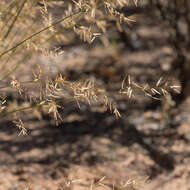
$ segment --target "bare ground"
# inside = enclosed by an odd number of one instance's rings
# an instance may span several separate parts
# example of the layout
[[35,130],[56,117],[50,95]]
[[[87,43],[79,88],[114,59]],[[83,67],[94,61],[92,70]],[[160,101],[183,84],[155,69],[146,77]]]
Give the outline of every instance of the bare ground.
[[[119,187],[119,184],[128,180],[134,179],[136,189],[185,190],[190,189],[190,128],[189,111],[188,107],[190,103],[188,100],[176,110],[173,118],[169,122],[162,123],[163,116],[161,107],[159,102],[156,102],[139,94],[134,100],[129,100],[125,97],[116,97],[122,116],[120,120],[115,120],[111,114],[103,109],[96,107],[90,108],[86,105],[82,106],[81,110],[74,104],[65,106],[64,117],[64,121],[57,126],[47,115],[41,120],[37,119],[33,112],[28,111],[24,116],[26,127],[30,134],[26,136],[18,136],[18,131],[7,118],[0,120],[0,189],[4,190],[25,189],[29,188],[35,190],[89,189],[92,183],[98,182],[103,176],[107,176],[102,182],[106,186],[93,186],[94,189],[113,189],[113,184]],[[120,52],[114,46],[103,48],[97,44],[94,48],[90,49],[83,47],[77,45],[68,49],[63,56],[59,56],[55,58],[44,57],[40,55],[33,58],[31,64],[39,63],[45,71],[54,73],[61,72],[67,75],[70,80],[78,80],[82,76],[93,77],[101,84],[107,85],[107,89],[112,90],[119,90],[121,82],[126,73],[133,74],[138,82],[143,83],[147,82],[151,83],[156,82],[160,76],[166,74],[170,68],[170,63],[172,55],[172,51],[164,38],[168,36],[162,32],[162,28],[151,19],[146,18],[146,25],[141,26],[137,22],[136,29],[137,38],[132,39],[133,51],[125,46]],[[24,70],[20,70],[23,79],[27,78],[30,68]],[[72,182],[70,186],[68,182]]]

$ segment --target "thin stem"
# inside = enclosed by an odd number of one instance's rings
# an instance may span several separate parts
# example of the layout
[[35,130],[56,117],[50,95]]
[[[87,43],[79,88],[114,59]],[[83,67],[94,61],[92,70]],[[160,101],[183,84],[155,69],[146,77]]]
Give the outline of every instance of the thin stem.
[[[31,109],[37,107],[41,107],[47,104],[48,103],[48,99],[47,101],[44,101],[40,103],[35,104],[30,106],[22,107],[15,109],[12,110],[7,112],[1,112],[0,114],[0,118],[4,117],[11,114],[22,111]],[[62,103],[64,100],[65,102],[65,100],[61,99],[62,100],[55,100],[54,102],[57,104]],[[67,102],[71,102],[77,99],[75,98],[70,98],[66,100],[67,101]]]
[[14,109],[8,112],[4,112],[0,113],[0,117],[4,117],[10,114],[11,114],[22,111],[34,108],[35,107],[40,107],[44,105],[45,105],[45,103],[43,104],[38,104],[30,106],[17,108],[18,109]]
[[0,53],[0,58],[6,54],[10,52],[23,44],[27,41],[31,39],[41,33],[58,24],[73,16],[74,16],[82,12],[82,10],[80,10],[76,12],[57,21],[50,25],[37,32],[26,38],[20,42],[16,44],[16,45],[5,51],[1,54]]
[[[15,0],[10,1],[12,2],[7,3],[7,6],[2,9],[1,12],[2,14],[3,12],[3,19],[5,22],[7,26],[10,20],[11,22],[11,19],[13,15],[8,13],[10,12],[11,14],[11,10],[12,8],[11,7],[14,2],[15,4]],[[3,29],[5,28],[6,27],[2,28],[1,27],[0,35],[1,37],[4,31]],[[6,10],[10,9],[9,10],[9,11]]]
[[27,1],[28,0],[24,0],[19,10],[18,10],[17,14],[14,19],[9,28],[8,29],[8,30],[3,38],[4,41],[8,36],[11,31],[19,16],[23,9],[25,4]]

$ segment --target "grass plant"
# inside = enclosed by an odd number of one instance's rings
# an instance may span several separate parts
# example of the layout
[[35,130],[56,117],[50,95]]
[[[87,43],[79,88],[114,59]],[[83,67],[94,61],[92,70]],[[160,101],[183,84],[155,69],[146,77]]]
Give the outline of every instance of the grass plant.
[[[97,1],[91,0],[75,0],[69,1],[47,0],[11,0],[2,0],[0,3],[0,37],[0,94],[1,98],[0,103],[0,117],[4,117],[10,115],[14,115],[13,120],[17,127],[21,130],[21,134],[27,134],[23,124],[22,119],[19,113],[31,110],[38,109],[42,111],[46,110],[46,113],[52,115],[57,122],[61,117],[59,113],[59,109],[66,109],[63,103],[75,101],[79,107],[82,101],[90,105],[98,103],[108,108],[115,116],[118,119],[121,115],[117,107],[117,103],[104,88],[98,86],[95,81],[88,79],[81,81],[77,81],[73,82],[68,80],[59,73],[52,79],[45,75],[39,66],[37,72],[33,71],[33,78],[27,81],[21,81],[17,75],[17,70],[27,67],[32,56],[36,54],[44,54],[48,56],[56,56],[64,53],[61,47],[54,46],[55,42],[62,42],[71,35],[71,41],[76,40],[77,36],[83,41],[87,43],[92,44],[96,38],[105,34],[112,24],[121,30],[123,26],[135,21],[131,16],[127,16],[121,11],[123,7],[128,6],[131,1],[125,0],[101,0]],[[133,81],[128,74],[121,82],[121,89],[115,94],[127,95],[129,99],[135,95],[135,91],[140,90],[147,96],[157,100],[167,95],[170,90],[177,90],[179,86],[174,86],[167,81],[161,78],[154,86],[142,86]],[[16,92],[23,102],[27,102],[27,106],[19,105],[14,108],[10,106],[12,100],[8,99],[10,92]],[[37,96],[33,96],[30,90],[26,87],[32,84],[41,90]],[[55,13],[57,8],[61,9],[57,17]],[[138,7],[138,1],[136,0],[133,3]]]

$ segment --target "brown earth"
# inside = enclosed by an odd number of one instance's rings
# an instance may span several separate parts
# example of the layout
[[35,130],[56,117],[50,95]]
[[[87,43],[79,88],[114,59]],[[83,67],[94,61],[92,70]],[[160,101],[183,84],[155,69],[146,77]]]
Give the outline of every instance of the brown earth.
[[[0,190],[28,189],[39,190],[86,189],[90,188],[97,189],[113,189],[113,183],[119,189],[131,189],[133,184],[136,189],[190,190],[190,138],[189,99],[177,109],[175,107],[172,119],[164,120],[161,104],[139,94],[130,101],[127,97],[115,96],[123,118],[117,120],[108,112],[98,106],[90,107],[83,104],[80,110],[75,104],[65,104],[64,121],[57,126],[46,114],[40,121],[32,111],[25,112],[24,122],[29,134],[25,136],[18,136],[18,132],[8,118],[1,119],[0,124]],[[55,74],[59,72],[67,75],[70,80],[77,80],[83,77],[93,77],[100,85],[104,83],[109,91],[119,90],[123,77],[129,72],[139,83],[155,83],[159,77],[168,73],[171,66],[172,52],[166,41],[167,34],[152,18],[141,17],[135,26],[134,33],[130,37],[132,49],[119,42],[104,48],[97,43],[93,48],[78,45],[67,48],[64,55],[50,58],[40,55],[34,57],[31,61],[31,67],[18,71],[18,77],[22,73],[20,79],[28,79],[31,68],[35,63],[40,64],[44,72]],[[120,188],[120,183],[130,183],[127,187]],[[144,25],[143,19],[147,19]]]

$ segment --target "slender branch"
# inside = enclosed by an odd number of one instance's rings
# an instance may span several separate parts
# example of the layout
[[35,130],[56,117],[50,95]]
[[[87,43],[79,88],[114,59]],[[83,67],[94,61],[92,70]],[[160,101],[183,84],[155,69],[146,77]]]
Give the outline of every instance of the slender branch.
[[18,10],[17,14],[14,19],[9,28],[8,29],[8,30],[3,38],[4,41],[8,36],[11,31],[19,16],[23,9],[25,4],[27,1],[28,0],[24,0],[19,10]]
[[35,107],[40,107],[44,105],[45,105],[46,101],[44,104],[37,104],[29,106],[17,108],[18,109],[14,109],[10,111],[6,112],[2,112],[0,113],[0,117],[4,117],[10,114],[14,114],[13,113],[22,111],[34,108]]
[[[48,100],[42,102],[35,104],[34,104],[30,106],[22,107],[15,109],[14,109],[10,111],[0,112],[0,118],[2,118],[8,115],[18,112],[22,111],[27,110],[38,107],[41,107],[48,104]],[[75,100],[77,100],[77,98],[72,98],[74,97],[70,98],[69,98],[65,100],[62,99],[53,101],[57,104],[67,101],[67,102],[71,102]]]
[[10,52],[23,44],[27,41],[31,39],[41,33],[58,24],[64,21],[69,18],[79,14],[83,12],[83,10],[80,10],[76,12],[57,21],[48,26],[37,32],[26,38],[20,42],[16,44],[16,45],[5,51],[1,54],[0,53],[0,58],[6,54]]

